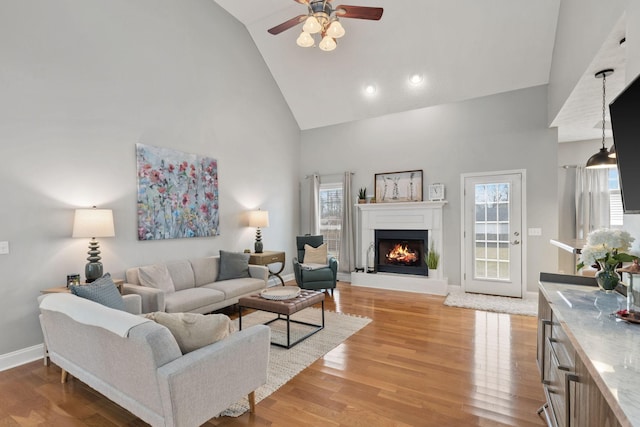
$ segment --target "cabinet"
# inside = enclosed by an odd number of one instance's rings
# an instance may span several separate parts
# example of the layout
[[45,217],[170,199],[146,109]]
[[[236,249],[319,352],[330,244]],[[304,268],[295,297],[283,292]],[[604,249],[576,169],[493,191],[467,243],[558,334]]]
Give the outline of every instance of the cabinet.
[[556,427],[585,427],[622,426],[615,415],[585,364],[592,362],[583,360],[570,340],[567,332],[558,315],[554,312],[553,307],[541,292],[539,297],[537,359],[547,403],[539,410],[539,414],[544,416],[548,425]]

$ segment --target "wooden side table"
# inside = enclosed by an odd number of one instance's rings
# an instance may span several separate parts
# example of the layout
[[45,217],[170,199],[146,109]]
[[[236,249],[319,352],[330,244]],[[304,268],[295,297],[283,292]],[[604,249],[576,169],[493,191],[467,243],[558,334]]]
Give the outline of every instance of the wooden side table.
[[[59,287],[54,287],[45,289],[40,291],[42,294],[55,293],[69,293],[70,289],[66,286],[57,286]],[[124,280],[120,279],[114,279],[113,281],[117,288],[122,295],[123,289]],[[85,284],[87,283],[83,283],[83,285]]]
[[280,280],[283,286],[286,284],[280,274],[285,268],[285,251],[265,251],[261,253],[250,253],[249,264],[258,265],[269,266],[269,264],[277,263],[281,263],[280,269],[276,272],[269,269],[269,277],[275,276]]

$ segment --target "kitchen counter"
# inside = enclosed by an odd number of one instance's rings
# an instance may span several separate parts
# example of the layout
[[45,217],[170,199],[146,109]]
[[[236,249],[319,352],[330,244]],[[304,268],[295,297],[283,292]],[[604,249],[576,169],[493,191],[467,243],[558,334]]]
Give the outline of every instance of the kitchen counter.
[[626,308],[626,298],[617,293],[607,294],[595,287],[540,281],[540,289],[575,349],[576,354],[583,362],[606,401],[622,425],[640,425],[640,324],[631,324],[616,318],[614,314],[617,310]]

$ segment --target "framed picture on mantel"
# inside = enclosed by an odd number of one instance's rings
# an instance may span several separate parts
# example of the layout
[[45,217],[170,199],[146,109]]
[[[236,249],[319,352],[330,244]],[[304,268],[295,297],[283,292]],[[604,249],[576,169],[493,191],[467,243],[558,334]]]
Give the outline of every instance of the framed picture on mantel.
[[423,170],[412,170],[410,171],[392,172],[375,174],[375,197],[377,203],[417,202],[423,200]]

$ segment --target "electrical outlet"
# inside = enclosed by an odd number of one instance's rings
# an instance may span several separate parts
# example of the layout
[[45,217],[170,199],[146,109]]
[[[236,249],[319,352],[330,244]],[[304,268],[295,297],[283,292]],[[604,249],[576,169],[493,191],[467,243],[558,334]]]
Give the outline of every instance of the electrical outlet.
[[9,242],[7,241],[1,241],[0,244],[0,255],[5,254],[9,254]]
[[528,231],[528,235],[531,236],[541,236],[542,234],[542,229],[540,228],[529,228]]

